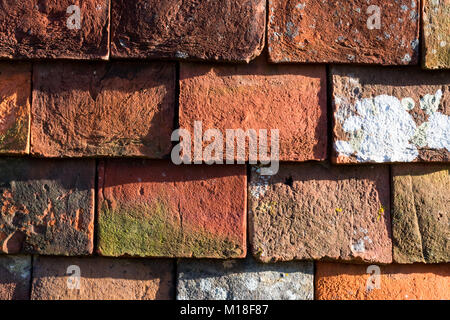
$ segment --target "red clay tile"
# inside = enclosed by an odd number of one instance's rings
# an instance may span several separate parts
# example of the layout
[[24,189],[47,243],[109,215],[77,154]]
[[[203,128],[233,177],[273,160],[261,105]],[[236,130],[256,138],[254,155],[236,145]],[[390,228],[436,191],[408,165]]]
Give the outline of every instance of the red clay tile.
[[266,0],[242,0],[200,1],[190,0],[181,2],[176,0],[148,0],[144,1],[112,0],[111,52],[113,57],[128,58],[169,58],[203,60],[238,61],[250,61],[261,53],[264,45],[266,10]]
[[419,1],[414,0],[409,2],[374,0],[370,1],[362,0],[329,1],[317,0],[306,0],[301,2],[285,0],[269,0],[268,39],[270,58],[273,62],[367,63],[389,65],[409,65],[418,63],[419,35]]
[[52,1],[30,0],[17,0],[15,1],[1,1],[0,6],[0,58],[10,58],[14,59],[33,58],[98,59],[107,59],[109,55],[109,0],[64,0]]
[[31,300],[167,300],[172,299],[174,290],[174,262],[167,260],[116,259],[97,257],[86,258],[46,257],[41,256],[34,259],[33,267],[33,278]]
[[176,166],[167,161],[123,160],[109,160],[100,164],[98,183],[99,187],[98,196],[99,227],[98,252],[105,256],[182,257],[209,258],[221,258],[244,257],[246,253],[246,166],[240,166]]
[[175,65],[171,63],[139,63],[115,62],[110,64],[102,63],[63,63],[37,64],[34,69],[34,75],[32,137],[32,153],[39,156],[50,157],[130,156],[161,158],[170,154],[172,144],[170,138],[173,129],[175,109]]
[[[250,65],[228,66],[216,66],[204,64],[194,64],[182,63],[180,73],[180,127],[189,131],[193,141],[195,121],[201,121],[203,133],[210,129],[216,129],[221,132],[223,139],[223,147],[226,151],[226,129],[241,129],[247,132],[252,128],[260,138],[259,129],[268,129],[267,140],[271,142],[271,129],[279,129],[280,161],[291,161],[324,160],[327,155],[327,116],[326,93],[326,71],[324,66],[292,66],[268,65],[262,57]],[[247,146],[245,158],[249,160],[249,147]],[[258,147],[261,148],[261,140],[258,140]]]
[[31,85],[31,65],[27,64],[10,63],[0,62],[0,154],[25,154],[29,152],[29,133],[30,111]]
[[438,265],[397,265],[379,266],[380,275],[377,279],[373,268],[368,270],[369,266],[365,265],[354,265],[331,263],[324,263],[318,262],[316,266],[315,284],[316,292],[315,297],[319,300],[446,300],[450,299],[450,268],[446,264]]
[[328,166],[324,164],[281,164],[278,174],[270,177],[260,175],[257,168],[253,167],[249,189],[249,206],[250,240],[253,254],[261,261],[318,260],[325,259],[387,263],[392,263],[392,253],[390,207],[389,171],[387,166],[365,167],[347,166]]

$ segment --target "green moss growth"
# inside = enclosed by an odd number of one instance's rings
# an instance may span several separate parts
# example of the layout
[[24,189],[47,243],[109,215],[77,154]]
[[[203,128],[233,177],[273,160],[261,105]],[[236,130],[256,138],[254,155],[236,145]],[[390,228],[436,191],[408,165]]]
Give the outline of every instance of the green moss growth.
[[106,156],[129,156],[130,150],[136,149],[143,150],[147,153],[153,154],[156,158],[161,157],[166,155],[167,151],[163,150],[157,145],[144,139],[115,138],[110,140],[103,140],[100,142],[94,140],[90,141],[87,148],[86,148],[88,152]]
[[111,256],[171,257],[217,257],[221,258],[236,257],[242,255],[242,249],[234,241],[200,230],[194,226],[189,226],[178,224],[166,201],[158,199],[149,204],[138,203],[118,206],[114,209],[109,208],[107,204],[103,203],[98,222],[99,227],[98,242],[100,251],[103,255]]
[[21,118],[15,122],[14,126],[8,129],[6,133],[0,135],[0,152],[17,151],[21,150],[25,151],[27,147],[28,133],[28,123],[27,119]]

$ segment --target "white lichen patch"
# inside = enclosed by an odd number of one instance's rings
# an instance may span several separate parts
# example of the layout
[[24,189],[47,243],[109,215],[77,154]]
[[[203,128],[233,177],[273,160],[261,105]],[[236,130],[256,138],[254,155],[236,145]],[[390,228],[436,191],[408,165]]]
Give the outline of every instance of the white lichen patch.
[[366,251],[365,247],[365,243],[363,239],[359,239],[357,242],[352,244],[351,247],[352,252],[360,253],[364,253]]
[[434,95],[428,94],[420,99],[420,106],[429,116],[428,121],[421,125],[418,130],[416,136],[422,147],[426,147],[427,146],[432,149],[445,149],[450,151],[450,117],[439,112],[438,112],[443,94],[442,90],[439,89]]
[[23,279],[27,279],[30,275],[31,265],[31,258],[27,256],[7,256],[8,263],[6,265],[7,269],[10,273],[20,277]]
[[386,95],[381,95],[374,98],[365,98],[356,102],[356,106],[357,114],[349,117],[342,123],[344,131],[348,133],[350,137],[350,141],[337,141],[335,145],[337,152],[341,155],[348,156],[354,154],[358,161],[364,162],[367,161],[382,162],[413,161],[418,155],[418,150],[410,141],[414,136],[416,129],[416,125],[412,117],[403,106],[399,99],[395,97]]
[[[426,94],[420,100],[420,108],[425,111],[428,116],[427,120],[418,127],[410,113],[416,107],[416,103],[412,98],[407,97],[400,100],[396,97],[385,95],[380,95],[373,98],[357,99],[354,108],[349,108],[346,104],[342,109],[338,107],[335,117],[349,137],[347,141],[341,140],[335,141],[335,148],[339,155],[348,157],[355,156],[358,162],[412,162],[418,157],[420,148],[443,149],[450,151],[450,116],[438,112],[443,95],[442,90],[437,90],[436,94]],[[339,102],[344,101],[340,97]]]
[[[369,236],[369,231],[368,229],[363,227],[359,227],[359,228],[355,227],[353,231],[354,236],[355,236],[350,246],[351,251],[354,253],[364,253],[368,250],[367,246],[371,247],[369,246],[374,243],[373,242],[371,238]],[[358,237],[358,240],[354,239]],[[359,233],[359,237],[357,236]]]
[[410,55],[409,54],[405,54],[405,55],[402,60],[402,62],[406,64],[407,63],[411,62],[411,60],[412,60]]
[[335,143],[335,148],[341,157],[342,156],[350,157],[355,151],[353,147],[350,143],[351,142],[345,141],[340,140]]
[[217,300],[226,300],[228,296],[227,291],[223,288],[217,287],[219,288],[215,288],[214,291],[213,296],[216,297]]
[[305,9],[306,5],[305,3],[300,3],[296,5],[296,7],[298,10],[302,10]]
[[251,195],[254,199],[260,199],[260,197],[264,197],[269,187],[269,184],[270,176],[267,176],[261,175],[261,168],[257,167],[252,167],[252,174],[255,174],[258,178],[252,181],[251,180],[249,187],[249,191]]
[[181,59],[185,59],[189,58],[189,55],[187,53],[178,51],[175,53],[175,57]]
[[418,148],[422,148],[426,147],[428,143],[427,140],[427,131],[428,123],[425,122],[417,128],[416,132],[412,140],[412,141]]
[[415,106],[415,101],[411,98],[407,97],[409,98],[405,98],[401,101],[403,108],[405,108],[407,110],[413,110]]
[[244,286],[250,291],[254,291],[258,288],[259,284],[259,280],[254,277],[250,277],[252,278],[248,278],[244,279]]
[[420,106],[422,110],[425,110],[428,115],[431,115],[438,111],[441,99],[443,94],[441,90],[439,89],[436,93],[435,95],[430,94],[426,94],[425,96],[420,99]]
[[450,152],[450,116],[442,114],[443,113],[436,112],[429,117],[425,130],[426,140],[429,148],[436,149],[445,149]]
[[211,283],[211,282],[207,280],[209,279],[200,279],[200,281],[199,285],[201,290],[204,291],[211,291],[212,288]]

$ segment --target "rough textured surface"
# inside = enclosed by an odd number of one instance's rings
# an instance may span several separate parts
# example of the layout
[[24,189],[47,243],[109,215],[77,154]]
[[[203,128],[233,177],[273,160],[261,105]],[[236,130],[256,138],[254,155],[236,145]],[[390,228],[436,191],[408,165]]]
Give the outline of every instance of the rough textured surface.
[[[36,300],[156,300],[164,300],[173,299],[174,283],[174,261],[165,260],[112,259],[99,257],[89,258],[70,258],[44,257],[36,257],[33,266],[33,281],[31,299]],[[80,274],[79,289],[75,287],[76,282],[74,270],[68,269],[71,265],[79,267]]]
[[238,0],[207,1],[153,0],[144,1],[112,0],[111,53],[113,57],[197,59],[235,61],[249,61],[259,55],[263,48],[264,42],[266,11],[266,0]]
[[[373,284],[375,279],[372,273],[367,272],[368,265],[353,265],[329,263],[317,263],[315,283],[316,292],[315,297],[320,300],[446,300],[450,299],[450,268],[446,264],[438,265],[398,265],[380,266],[380,285],[379,289],[375,288]],[[368,290],[371,286],[373,290]]]
[[[106,59],[109,55],[109,0],[104,0],[18,0],[14,1],[1,1],[0,6],[0,58],[59,58],[82,59]],[[72,29],[68,27],[73,25],[74,21],[72,17],[74,12],[67,9],[72,5],[76,5],[80,10],[81,21],[80,28]]]
[[170,154],[171,146],[170,136],[173,128],[175,108],[175,65],[171,63],[135,63],[117,62],[112,64],[100,63],[93,64],[67,63],[39,64],[35,66],[34,75],[32,137],[32,153],[45,157],[74,156],[143,156],[153,158],[161,158]]
[[[392,64],[418,64],[419,34],[419,1],[394,1],[374,0],[370,1],[362,0],[329,1],[317,0],[306,0],[301,2],[286,0],[271,0],[269,3],[268,40],[270,57],[273,62],[320,62]],[[372,5],[377,5],[380,9],[381,22],[378,28],[369,29],[368,26],[374,25],[373,12],[366,13]]]
[[110,160],[100,164],[98,186],[99,235],[98,244],[100,254],[108,256],[183,257],[210,258],[220,258],[243,257],[246,253],[246,166],[228,166],[219,168],[215,166],[177,166],[165,161],[148,161],[142,160],[130,161]]
[[93,247],[94,197],[95,161],[86,160],[72,161],[57,161],[32,159],[0,159],[0,253],[7,253],[11,254],[23,252],[36,254],[55,255],[82,255],[92,253]]
[[253,255],[264,262],[309,259],[332,259],[387,263],[392,262],[392,252],[390,215],[389,172],[387,166],[365,167],[342,166],[329,168],[322,164],[311,164],[281,164],[279,173],[274,176],[260,176],[256,167],[252,168],[249,196],[250,238]]
[[[226,129],[258,130],[267,128],[270,142],[270,129],[280,129],[280,160],[292,161],[321,160],[326,158],[327,148],[326,67],[297,66],[293,67],[274,65],[269,65],[264,61],[266,57],[262,57],[250,65],[234,66],[217,66],[182,63],[180,73],[180,127],[188,130],[193,137],[194,127],[194,121],[202,121],[203,133],[210,129],[219,129],[223,136],[225,151]],[[247,160],[249,154],[248,149],[245,156]]]
[[365,67],[337,66],[332,68],[334,121],[335,150],[334,161],[339,163],[358,162],[393,162],[434,161],[442,162],[450,160],[450,72],[428,72],[415,68],[381,68]]
[[177,300],[312,300],[314,296],[314,288],[313,283],[314,271],[313,262],[296,263],[262,264],[256,262],[251,258],[244,260],[210,261],[180,260],[177,267],[178,275]]
[[423,64],[425,68],[434,69],[444,68],[449,69],[450,67],[450,0],[423,0],[423,19],[424,39],[422,43],[423,45]]
[[450,165],[415,165],[396,165],[392,167],[393,185],[393,221],[392,225],[393,231],[393,246],[394,260],[399,263],[405,263],[424,262],[431,263],[450,262],[450,186]]
[[30,110],[31,84],[31,65],[27,64],[12,64],[2,62],[0,65],[0,154],[21,154],[28,153],[29,149],[29,132]]
[[29,300],[31,271],[31,256],[4,256],[0,255],[0,300]]

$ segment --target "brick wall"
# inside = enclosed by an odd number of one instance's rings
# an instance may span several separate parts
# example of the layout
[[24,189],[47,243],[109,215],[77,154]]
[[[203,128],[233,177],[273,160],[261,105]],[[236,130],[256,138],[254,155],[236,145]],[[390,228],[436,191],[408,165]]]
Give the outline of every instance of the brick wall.
[[[450,299],[450,1],[410,1],[352,0],[342,1],[234,0],[212,1],[141,0],[29,1],[1,1],[0,7],[0,299],[182,299]],[[272,132],[265,146],[271,153],[279,149],[279,168],[266,176],[263,156],[254,161],[250,135],[240,154],[229,154],[228,143],[217,139],[227,137],[229,130]],[[181,152],[196,164],[177,164],[173,156],[179,142],[173,132],[182,128],[185,137],[197,137],[200,127],[202,140]],[[279,143],[276,147],[273,130],[278,130]],[[259,147],[265,144],[259,135]]]

